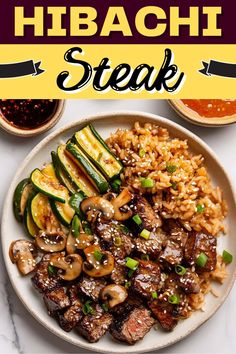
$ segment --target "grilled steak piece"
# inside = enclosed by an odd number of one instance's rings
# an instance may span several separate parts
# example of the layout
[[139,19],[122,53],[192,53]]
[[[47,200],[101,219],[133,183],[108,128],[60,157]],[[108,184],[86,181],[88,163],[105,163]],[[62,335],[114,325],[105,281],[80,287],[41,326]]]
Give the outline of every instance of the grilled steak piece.
[[114,338],[129,344],[133,344],[140,340],[148,333],[155,321],[151,316],[150,311],[143,307],[138,307],[132,308],[132,305],[130,311],[127,311],[127,307],[123,313],[116,317],[112,324],[110,328],[110,333]]
[[159,285],[161,278],[161,274],[160,267],[156,263],[149,261],[145,261],[141,260],[140,259],[138,268],[135,272],[132,278],[132,287],[131,289],[139,295],[140,295],[146,298],[152,298],[152,293],[157,291],[159,287]]
[[170,331],[174,329],[178,322],[177,318],[173,316],[174,306],[166,301],[160,301],[156,299],[157,300],[149,301],[148,305],[152,312],[154,316],[159,322],[162,328],[167,331]]
[[197,273],[187,270],[187,272],[183,275],[179,277],[178,282],[179,285],[186,294],[196,294],[200,292],[200,280],[197,274]]
[[34,286],[39,292],[43,292],[52,290],[63,285],[63,283],[62,279],[58,276],[50,273],[49,271],[50,259],[51,256],[47,253],[38,264],[36,268],[36,269],[35,273],[31,279],[32,282]]
[[119,259],[123,259],[130,254],[133,248],[132,240],[130,236],[126,233],[124,231],[124,226],[120,223],[116,221],[112,221],[110,222],[102,222],[104,223],[98,222],[96,225],[96,229],[95,231],[98,236],[102,239],[104,247],[110,251],[115,258]]
[[127,276],[127,268],[123,265],[115,261],[115,265],[110,277],[111,277],[112,282],[116,283],[114,284],[123,285],[125,283]]
[[77,328],[79,333],[84,337],[91,343],[97,342],[106,332],[110,326],[112,322],[113,318],[111,314],[109,313],[105,313],[99,305],[95,305],[97,306],[93,306],[94,310],[94,312],[95,313],[86,315],[81,321],[76,328]]
[[79,322],[83,316],[82,307],[81,303],[78,299],[74,304],[67,309],[64,313],[59,313],[58,316],[58,321],[60,326],[64,331],[68,332],[70,331],[77,326]]
[[164,249],[160,254],[159,260],[161,264],[162,263],[163,263],[168,266],[169,265],[176,265],[181,263],[183,258],[183,250],[181,246],[177,243],[173,241],[170,239],[168,239],[166,245]]
[[147,240],[141,237],[138,237],[133,240],[133,242],[135,246],[136,251],[144,254],[148,254],[150,256],[154,258],[158,257],[162,248],[162,245],[165,239],[165,236],[163,232],[159,229],[154,232],[152,232]]
[[84,294],[89,297],[93,300],[96,301],[98,300],[100,291],[107,285],[107,282],[102,278],[94,278],[87,276],[83,276],[81,280],[79,281],[78,285],[78,289]]
[[67,291],[65,287],[61,287],[50,291],[45,292],[43,298],[43,299],[47,308],[49,315],[53,316],[60,310],[61,310],[65,309],[71,305],[70,300],[66,292]]
[[215,237],[209,234],[199,233],[192,231],[185,246],[185,254],[184,254],[186,262],[191,266],[195,265],[197,259],[200,254],[200,253],[204,253],[207,257],[208,258],[206,264],[202,267],[198,267],[197,265],[196,271],[199,272],[208,272],[213,271],[216,267],[217,256],[216,253],[216,247],[217,241]]
[[135,194],[134,197],[131,202],[130,206],[135,216],[137,214],[141,218],[142,222],[138,227],[139,230],[146,229],[150,231],[154,231],[158,229],[162,224],[162,222],[158,214],[154,211],[152,207],[149,203],[143,196]]

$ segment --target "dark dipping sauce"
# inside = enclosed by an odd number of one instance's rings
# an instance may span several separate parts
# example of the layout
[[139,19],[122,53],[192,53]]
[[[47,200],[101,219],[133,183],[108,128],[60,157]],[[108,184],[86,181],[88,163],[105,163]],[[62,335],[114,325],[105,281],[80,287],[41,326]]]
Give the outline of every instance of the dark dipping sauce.
[[48,122],[54,113],[56,109],[58,104],[58,100],[52,99],[26,99],[22,100],[18,99],[2,99],[0,102],[0,113],[7,122],[13,126],[22,129],[33,129],[41,126]]

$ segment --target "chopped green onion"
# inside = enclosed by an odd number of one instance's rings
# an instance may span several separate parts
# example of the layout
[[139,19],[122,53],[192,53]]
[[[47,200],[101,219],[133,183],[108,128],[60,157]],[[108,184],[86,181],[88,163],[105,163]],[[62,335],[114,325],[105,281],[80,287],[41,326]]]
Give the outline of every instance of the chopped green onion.
[[147,261],[149,260],[149,255],[145,254],[142,254],[141,257],[142,260]]
[[103,302],[102,307],[105,312],[108,312],[109,310],[109,309],[106,303],[104,303]]
[[144,149],[140,149],[139,151],[139,155],[141,158],[145,156],[146,152]]
[[233,258],[233,255],[228,252],[229,251],[224,250],[222,254],[223,261],[228,264],[232,262]]
[[129,232],[129,228],[127,226],[123,225],[121,225],[121,230],[126,234],[130,233]]
[[57,274],[57,268],[49,264],[48,267],[48,272],[49,276],[53,276]]
[[175,272],[179,275],[184,275],[186,272],[186,268],[180,265],[176,265],[175,268]]
[[201,252],[197,259],[196,260],[196,264],[200,267],[204,267],[207,262],[208,258],[205,253]]
[[94,258],[98,261],[100,262],[103,258],[104,256],[104,254],[98,250],[95,250],[94,253]]
[[127,276],[128,274],[128,278],[131,278],[133,275],[135,271],[136,270],[129,269]]
[[141,186],[144,188],[152,188],[154,185],[154,180],[150,178],[143,178],[145,179],[141,179]]
[[148,239],[149,239],[151,232],[145,229],[144,228],[140,234],[140,236],[147,240]]
[[80,235],[80,220],[78,216],[76,215],[75,215],[72,221],[71,231],[72,235],[76,238]]
[[170,164],[166,164],[166,168],[167,172],[171,173],[171,174],[175,172],[177,170],[177,166],[175,165]]
[[83,305],[82,310],[85,315],[92,314],[94,313],[94,310],[90,305],[92,301],[91,300],[87,300],[89,301],[85,301],[87,302]]
[[177,190],[177,183],[176,182],[172,182],[171,185],[171,187],[173,190]]
[[152,297],[153,299],[157,299],[158,297],[156,290],[155,292],[152,292]]
[[90,226],[88,222],[87,221],[83,221],[82,223],[84,232],[88,235],[92,235],[92,231]]
[[168,297],[168,302],[171,304],[179,304],[180,300],[179,296],[175,294],[171,295]]
[[117,248],[118,247],[122,245],[122,241],[121,237],[117,236],[117,238],[116,236],[114,240],[114,244]]
[[125,284],[125,288],[129,288],[131,285],[131,281],[126,281]]
[[203,213],[203,212],[205,208],[206,207],[202,204],[198,204],[196,207],[197,213]]
[[111,186],[114,192],[118,193],[120,192],[120,188],[121,184],[122,183],[120,179],[115,179],[111,184]]
[[132,270],[136,270],[139,264],[139,262],[134,259],[130,258],[131,257],[126,257],[126,267],[127,267]]
[[133,220],[137,225],[141,225],[142,223],[142,221],[139,215],[137,214],[135,215],[134,215],[132,219],[133,219]]

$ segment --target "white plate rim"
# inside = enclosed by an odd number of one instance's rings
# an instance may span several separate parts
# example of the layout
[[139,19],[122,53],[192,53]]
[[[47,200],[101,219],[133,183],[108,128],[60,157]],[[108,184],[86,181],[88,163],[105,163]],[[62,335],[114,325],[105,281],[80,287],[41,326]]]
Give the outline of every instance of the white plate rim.
[[[3,235],[6,216],[7,218],[5,205],[13,202],[10,198],[15,187],[19,175],[21,174],[28,162],[35,154],[49,142],[67,131],[81,124],[92,121],[99,121],[110,118],[116,118],[124,116],[136,117],[147,121],[150,120],[155,121],[160,124],[163,123],[168,126],[168,129],[174,128],[196,142],[211,155],[211,157],[221,169],[227,180],[231,190],[235,206],[236,204],[236,196],[233,184],[230,177],[225,169],[220,162],[217,156],[211,148],[200,138],[189,130],[170,120],[161,116],[146,112],[129,110],[131,111],[127,111],[103,112],[87,116],[81,117],[79,119],[56,130],[51,133],[37,144],[25,158],[19,166],[11,183],[4,201],[1,222],[1,235]],[[39,315],[34,313],[29,307],[14,284],[14,282],[7,265],[8,263],[8,253],[3,251],[3,257],[7,272],[14,290],[16,294],[27,310],[37,321],[52,333],[64,340],[78,347],[89,350],[102,353],[142,353],[162,349],[182,340],[188,336],[198,328],[204,324],[207,320],[211,318],[224,302],[232,289],[236,276],[236,266],[234,269],[227,289],[223,295],[222,295],[218,304],[209,314],[207,318],[193,326],[187,332],[175,339],[168,341],[163,345],[158,347],[153,345],[144,349],[135,349],[135,347],[126,346],[122,346],[120,351],[114,350],[111,348],[107,349],[98,348],[95,343],[90,343],[86,344],[82,342],[79,344],[72,339],[67,337],[68,333],[59,333],[41,320]],[[1,236],[2,249],[4,249],[4,238]]]

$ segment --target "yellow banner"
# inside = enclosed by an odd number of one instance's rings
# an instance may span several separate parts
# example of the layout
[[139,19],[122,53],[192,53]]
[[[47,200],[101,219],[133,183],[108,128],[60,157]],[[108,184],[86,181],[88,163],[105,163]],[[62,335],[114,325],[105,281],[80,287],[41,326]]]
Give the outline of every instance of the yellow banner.
[[139,99],[204,98],[235,98],[236,92],[236,45],[97,45],[0,45],[0,98],[69,98],[120,99],[124,98]]

